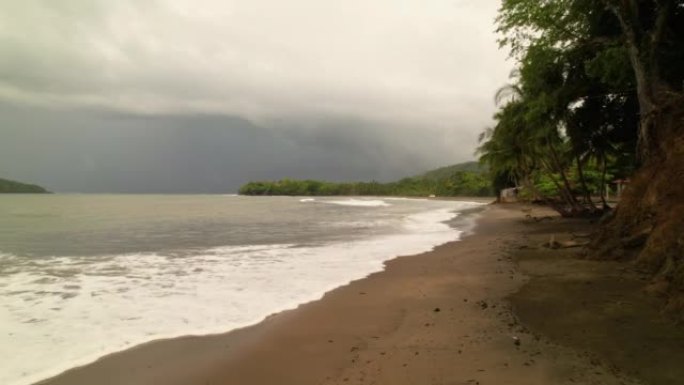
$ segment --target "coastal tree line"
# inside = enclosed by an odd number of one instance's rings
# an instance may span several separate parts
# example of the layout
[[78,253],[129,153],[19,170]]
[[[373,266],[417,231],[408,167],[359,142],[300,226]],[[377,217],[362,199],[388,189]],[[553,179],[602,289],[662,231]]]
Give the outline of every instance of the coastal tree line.
[[345,195],[354,196],[394,196],[423,197],[432,195],[437,196],[493,196],[493,191],[488,176],[482,172],[464,171],[455,171],[438,177],[424,176],[405,178],[395,182],[381,183],[376,181],[368,182],[345,182],[339,183],[314,180],[305,180],[283,179],[276,181],[262,181],[250,182],[242,186],[238,192],[243,195],[327,196]]
[[[666,285],[671,308],[684,309],[684,192],[681,186],[684,173],[684,0],[503,0],[497,20],[501,46],[508,48],[517,64],[509,84],[502,87],[495,97],[500,107],[495,116],[495,125],[483,133],[478,151],[481,161],[488,166],[496,190],[518,185],[530,198],[548,203],[564,216],[605,215],[604,223],[594,241],[594,255],[619,258],[634,256],[639,264]],[[614,179],[629,180],[629,186],[614,211],[606,198],[606,185]]]

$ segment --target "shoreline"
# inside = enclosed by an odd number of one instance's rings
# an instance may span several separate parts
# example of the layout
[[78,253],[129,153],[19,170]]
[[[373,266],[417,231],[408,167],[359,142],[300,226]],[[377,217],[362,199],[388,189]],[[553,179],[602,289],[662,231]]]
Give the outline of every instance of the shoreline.
[[[347,281],[334,284],[319,294],[303,301],[286,306],[265,315],[259,319],[249,323],[222,330],[214,330],[183,333],[165,336],[159,335],[150,340],[140,342],[118,349],[114,349],[93,358],[79,360],[63,365],[61,370],[59,369],[43,372],[43,375],[37,374],[31,376],[20,384],[37,384],[45,382],[71,371],[91,366],[99,361],[114,355],[123,354],[149,344],[177,339],[218,336],[237,331],[257,325],[280,313],[295,310],[303,305],[320,300],[331,291],[348,285],[376,273],[382,272],[385,268],[385,264],[393,259],[402,257],[401,252],[390,256],[382,262],[380,268],[366,273],[364,276],[358,276]],[[448,225],[456,235],[452,236],[457,243],[462,237],[470,233],[475,224],[476,215],[486,207],[483,200],[473,199],[465,201],[457,199],[458,201],[478,203],[478,206],[453,211],[451,218],[441,223]],[[436,244],[433,248],[441,244]]]
[[587,358],[579,357],[571,350],[554,345],[538,336],[530,336],[518,323],[507,302],[507,297],[517,291],[525,281],[502,252],[506,245],[516,241],[525,229],[519,228],[520,212],[490,205],[479,219],[472,234],[457,241],[438,246],[432,251],[412,256],[401,256],[386,262],[383,270],[328,292],[320,299],[274,315],[255,325],[221,334],[202,336],[190,336],[154,341],[103,357],[91,364],[72,369],[37,384],[213,384],[291,384],[384,383],[399,384],[422,383],[484,383],[530,384],[563,383],[568,380],[601,378],[604,384],[631,383],[622,376],[617,376],[607,367],[597,367]]

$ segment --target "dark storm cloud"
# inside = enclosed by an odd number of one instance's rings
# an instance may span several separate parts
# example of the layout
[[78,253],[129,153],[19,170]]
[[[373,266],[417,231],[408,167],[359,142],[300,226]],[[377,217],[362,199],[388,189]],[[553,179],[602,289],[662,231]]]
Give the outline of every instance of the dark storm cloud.
[[31,180],[59,192],[131,192],[148,193],[233,192],[246,181],[287,177],[341,180],[390,180],[417,173],[431,166],[422,155],[427,149],[422,146],[401,145],[386,138],[391,133],[365,127],[361,122],[327,122],[327,127],[311,126],[305,130],[291,127],[266,128],[257,126],[243,119],[221,115],[194,115],[172,116],[126,115],[89,111],[76,115],[62,111],[44,111],[37,115],[32,108],[3,106],[0,110],[3,123],[3,139],[0,143],[0,175],[11,178]]
[[59,191],[189,192],[230,191],[245,180],[291,176],[333,179],[391,179],[472,157],[477,133],[491,121],[493,91],[505,81],[508,70],[491,29],[498,1],[333,0],[235,0],[117,0],[25,0],[5,3],[0,18],[0,174],[43,183]]

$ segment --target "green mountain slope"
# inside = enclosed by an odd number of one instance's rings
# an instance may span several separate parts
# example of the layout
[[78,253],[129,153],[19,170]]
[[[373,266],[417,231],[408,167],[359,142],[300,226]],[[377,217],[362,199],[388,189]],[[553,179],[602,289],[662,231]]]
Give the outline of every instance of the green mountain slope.
[[432,170],[418,176],[418,178],[434,180],[446,179],[454,175],[459,172],[470,172],[480,174],[484,173],[486,171],[479,162],[471,161],[443,167]]
[[3,193],[50,193],[42,187],[37,185],[27,184],[11,180],[4,179],[0,178],[0,194]]

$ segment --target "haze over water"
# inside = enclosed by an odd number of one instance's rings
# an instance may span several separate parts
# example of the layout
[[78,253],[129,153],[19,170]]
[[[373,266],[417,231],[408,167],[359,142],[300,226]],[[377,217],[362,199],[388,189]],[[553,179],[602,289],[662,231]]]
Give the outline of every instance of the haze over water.
[[55,195],[33,196],[10,195],[0,198],[0,356],[4,357],[0,383],[12,385],[30,384],[77,365],[84,364],[103,355],[158,338],[223,332],[258,322],[268,315],[319,298],[324,292],[382,269],[382,262],[397,256],[418,253],[459,237],[461,231],[444,223],[455,216],[458,211],[479,205],[471,202],[367,198],[319,198],[153,195]]

